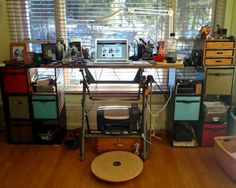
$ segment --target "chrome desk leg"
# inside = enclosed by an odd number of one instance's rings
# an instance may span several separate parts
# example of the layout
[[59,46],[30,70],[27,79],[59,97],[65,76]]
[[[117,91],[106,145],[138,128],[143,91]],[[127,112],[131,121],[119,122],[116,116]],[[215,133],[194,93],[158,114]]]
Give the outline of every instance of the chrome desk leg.
[[86,132],[85,128],[86,130],[85,121],[85,111],[86,95],[86,83],[84,79],[83,84],[83,92],[81,101],[82,111],[82,128],[81,133],[80,137],[81,135],[80,150],[80,160],[84,160],[84,156],[85,144],[85,130]]

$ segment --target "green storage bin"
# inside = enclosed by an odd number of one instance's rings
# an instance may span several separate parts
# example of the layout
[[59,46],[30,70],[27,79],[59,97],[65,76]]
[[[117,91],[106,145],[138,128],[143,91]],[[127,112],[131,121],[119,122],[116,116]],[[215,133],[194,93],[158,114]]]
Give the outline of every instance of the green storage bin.
[[58,118],[57,111],[57,103],[56,96],[42,96],[34,95],[33,97],[32,95],[32,99],[33,109],[34,119],[56,119]]
[[234,68],[223,68],[219,69],[215,68],[210,69],[211,68],[207,69],[206,79],[206,83],[205,94],[208,95],[231,95],[232,91],[233,82],[234,74]]
[[201,97],[199,96],[177,96],[175,99],[175,107],[174,116],[174,120],[186,120],[195,121],[199,120],[200,108]]
[[29,119],[30,117],[29,108],[28,97],[26,96],[9,96],[8,98],[9,104],[9,108],[10,118],[16,118],[25,119]]

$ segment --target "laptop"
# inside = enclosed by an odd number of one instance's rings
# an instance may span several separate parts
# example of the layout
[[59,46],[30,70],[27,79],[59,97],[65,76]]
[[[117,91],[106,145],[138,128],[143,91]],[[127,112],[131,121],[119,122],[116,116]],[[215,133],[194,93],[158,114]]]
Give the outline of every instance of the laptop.
[[128,49],[128,40],[126,39],[96,39],[95,42],[95,59],[94,63],[97,64],[126,64],[131,62],[128,60],[129,56]]

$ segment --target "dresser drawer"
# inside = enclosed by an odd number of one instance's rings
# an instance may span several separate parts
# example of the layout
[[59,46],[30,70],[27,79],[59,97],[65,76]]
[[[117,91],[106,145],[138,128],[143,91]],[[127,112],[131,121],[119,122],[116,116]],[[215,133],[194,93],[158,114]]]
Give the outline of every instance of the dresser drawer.
[[99,138],[96,140],[97,152],[100,153],[101,153],[109,151],[113,151],[117,150],[126,151],[135,152],[136,146],[138,143],[140,147],[141,145],[141,138]]
[[230,42],[224,41],[225,42],[221,41],[223,42],[219,41],[215,42],[214,41],[208,42],[207,40],[205,47],[208,48],[214,49],[221,48],[234,48],[234,42]]
[[206,58],[204,61],[204,65],[217,65],[215,66],[220,65],[232,65],[233,63],[233,58]]
[[233,56],[234,54],[234,50],[206,50],[205,57],[218,57]]

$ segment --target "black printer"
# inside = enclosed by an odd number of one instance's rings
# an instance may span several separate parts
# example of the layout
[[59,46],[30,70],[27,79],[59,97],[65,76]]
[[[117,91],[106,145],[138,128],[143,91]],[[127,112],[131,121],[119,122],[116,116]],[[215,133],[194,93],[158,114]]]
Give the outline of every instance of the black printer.
[[98,107],[97,112],[97,129],[100,131],[104,134],[119,134],[128,133],[139,130],[139,123],[140,111],[138,107],[138,104],[134,103],[130,105],[132,106],[102,106]]

